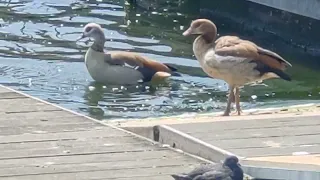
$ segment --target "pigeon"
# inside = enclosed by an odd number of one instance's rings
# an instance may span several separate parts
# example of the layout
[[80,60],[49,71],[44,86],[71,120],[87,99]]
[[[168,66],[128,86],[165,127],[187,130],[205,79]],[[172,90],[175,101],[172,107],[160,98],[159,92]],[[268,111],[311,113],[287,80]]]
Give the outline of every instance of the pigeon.
[[239,163],[239,159],[235,156],[228,156],[224,161],[221,165],[221,163],[214,164],[200,165],[202,166],[196,168],[190,172],[188,173],[170,175],[176,180],[243,180],[243,171],[240,164]]

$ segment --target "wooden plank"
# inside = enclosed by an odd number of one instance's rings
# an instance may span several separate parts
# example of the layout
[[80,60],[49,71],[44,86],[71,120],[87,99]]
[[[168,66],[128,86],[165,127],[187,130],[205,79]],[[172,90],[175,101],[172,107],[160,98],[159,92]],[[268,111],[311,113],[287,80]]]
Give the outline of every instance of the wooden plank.
[[150,177],[161,175],[168,175],[168,180],[171,179],[170,174],[183,172],[192,170],[195,166],[171,166],[167,167],[161,167],[153,168],[155,167],[145,168],[141,168],[123,169],[125,168],[108,170],[92,171],[87,171],[70,173],[63,173],[55,174],[57,173],[31,175],[19,176],[3,177],[0,179],[7,180],[18,180],[23,179],[44,180],[42,179],[49,180],[66,180],[75,179],[79,180],[98,179],[105,179],[124,178],[139,179],[139,177],[143,177],[152,176]]
[[47,133],[41,134],[39,131],[39,134],[32,134],[14,135],[0,136],[0,143],[5,143],[24,142],[29,142],[57,140],[62,140],[79,139],[83,138],[104,137],[116,137],[114,138],[121,136],[128,136],[130,135],[126,133],[109,127],[103,126],[102,125],[102,129],[96,130],[85,131],[75,132],[67,132],[51,133]]
[[162,148],[160,147],[150,145],[150,143],[142,142],[137,145],[138,144],[125,144],[109,146],[99,145],[90,146],[74,147],[59,147],[45,148],[29,149],[23,150],[25,149],[11,150],[3,151],[0,155],[0,159],[23,158],[28,157],[37,157],[56,156],[73,155],[84,154],[107,153],[123,153],[127,152],[146,151],[150,151],[160,149]]
[[0,87],[0,93],[7,93],[12,92],[12,91],[6,88]]
[[83,138],[79,137],[78,139],[63,140],[49,141],[27,142],[26,144],[25,142],[19,143],[10,143],[0,144],[0,147],[1,151],[12,150],[17,150],[21,149],[23,150],[40,149],[60,148],[58,147],[64,148],[73,147],[73,148],[77,147],[92,146],[112,146],[128,144],[132,144],[147,143],[139,138],[135,138],[131,136],[120,136],[115,138],[117,138],[116,142],[114,136],[112,137],[105,137],[87,138]]
[[43,129],[41,128],[46,129],[52,127],[60,127],[65,128],[68,126],[78,126],[76,125],[82,126],[86,124],[88,126],[97,126],[99,125],[101,127],[97,122],[90,121],[76,117],[71,117],[66,120],[63,121],[64,118],[55,118],[48,120],[42,120],[36,119],[38,120],[31,119],[33,120],[21,120],[7,121],[1,122],[0,127],[1,128],[19,128],[36,129],[38,128]]
[[307,117],[294,117],[286,118],[264,119],[250,120],[228,121],[210,122],[196,123],[180,124],[170,125],[174,128],[186,133],[207,132],[211,132],[222,133],[227,131],[238,130],[255,129],[259,129],[280,128],[285,126],[288,127],[313,126],[315,125],[320,126],[320,118],[317,116],[311,116]]
[[179,166],[183,165],[187,166],[191,165],[194,161],[185,159],[178,161],[166,159],[152,159],[150,160],[146,160],[142,161],[136,160],[130,161],[108,162],[83,163],[79,164],[62,164],[58,165],[54,164],[49,164],[41,166],[21,167],[16,167],[0,168],[0,177],[11,176],[19,176],[27,174],[27,175],[36,174],[69,173],[73,172],[94,171],[102,171],[100,170],[108,171],[122,169],[133,169],[148,168],[152,168],[156,169],[159,167],[168,167]]
[[32,126],[15,126],[0,127],[0,135],[12,135],[27,134],[25,133],[32,134],[37,134],[42,133],[40,134],[49,133],[67,132],[84,131],[93,130],[97,130],[103,128],[101,125],[95,122],[88,122],[87,120],[87,123],[75,124],[75,123],[51,125],[44,125],[38,126],[40,125]]
[[[35,103],[37,104],[30,102],[29,104],[27,103],[21,104],[21,105],[17,102],[5,104],[6,102],[5,102],[1,102],[5,100],[0,100],[1,107],[0,112],[11,113],[29,112],[40,111],[52,111],[61,110],[56,107],[43,104],[39,103]],[[28,100],[27,98],[26,100]],[[1,103],[5,103],[3,104]],[[20,108],[17,108],[18,107]]]
[[[59,119],[60,122],[71,122],[67,119],[73,117],[78,117],[79,120],[87,119],[79,116],[72,113],[61,110],[57,110],[55,111],[49,110],[51,111],[42,111],[28,112],[8,113],[10,114],[4,113],[0,113],[0,124],[4,124],[6,122],[11,121],[15,121],[18,123],[28,123],[29,121],[29,124],[35,123],[35,124],[39,123],[39,119],[41,121],[46,121],[55,120]],[[74,121],[76,121],[75,118]]]
[[[320,145],[315,145],[313,146],[308,146],[288,147],[282,147],[276,148],[268,147],[258,148],[254,148],[234,149],[227,149],[230,150],[232,152],[237,154],[238,155],[246,157],[255,157],[274,156],[286,156],[293,155],[293,153],[297,153],[301,152],[311,154],[319,154]],[[275,165],[277,164],[276,162]]]
[[50,105],[43,103],[45,102],[38,101],[34,99],[28,98],[23,98],[19,99],[0,99],[1,106],[8,107],[13,106],[11,105],[16,105],[12,108],[20,108],[25,105],[41,105],[50,106]]
[[8,159],[0,160],[0,168],[9,167],[20,167],[35,166],[39,166],[49,164],[79,164],[84,162],[88,163],[99,162],[108,162],[129,161],[137,160],[141,161],[151,159],[169,159],[179,161],[182,159],[191,159],[197,163],[197,160],[181,153],[176,152],[166,149],[161,150],[147,151],[141,151],[126,153],[117,153],[95,154],[89,154],[62,156],[40,157],[32,157],[20,158]]
[[0,112],[14,113],[15,112],[26,112],[35,111],[54,110],[60,110],[60,109],[54,106],[51,106],[42,102],[29,98],[23,98],[19,99],[0,99],[0,101],[1,107]]
[[8,92],[0,92],[0,99],[16,99],[29,98],[25,96],[14,92],[10,92],[10,91]]
[[280,137],[282,136],[276,137],[260,138],[238,139],[234,139],[206,141],[207,142],[216,146],[221,147],[228,149],[241,148],[253,148],[274,147],[292,147],[301,146],[316,145],[320,144],[320,134],[314,135],[293,136],[285,137]]
[[319,136],[320,138],[320,126],[305,126],[291,127],[287,127],[283,126],[283,127],[272,128],[258,129],[245,129],[231,130],[225,131],[225,133],[210,132],[192,133],[187,133],[206,141],[219,140],[234,140],[238,139],[239,141],[243,139],[255,139],[259,138],[263,140],[265,139],[272,138],[280,137],[284,138],[288,137],[289,138],[293,136],[299,136],[306,135]]

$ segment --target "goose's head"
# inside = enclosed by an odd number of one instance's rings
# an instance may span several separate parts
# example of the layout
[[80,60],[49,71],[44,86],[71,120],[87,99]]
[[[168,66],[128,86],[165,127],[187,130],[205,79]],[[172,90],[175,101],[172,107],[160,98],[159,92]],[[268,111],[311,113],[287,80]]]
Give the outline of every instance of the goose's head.
[[84,27],[82,35],[78,40],[86,38],[86,37],[91,38],[95,41],[98,41],[105,40],[105,37],[102,29],[100,25],[95,23],[89,23]]
[[217,33],[217,29],[215,24],[211,21],[207,19],[198,19],[193,21],[192,21],[189,28],[184,32],[183,31],[183,36],[188,36],[193,34],[194,35],[202,35],[211,34],[215,34]]

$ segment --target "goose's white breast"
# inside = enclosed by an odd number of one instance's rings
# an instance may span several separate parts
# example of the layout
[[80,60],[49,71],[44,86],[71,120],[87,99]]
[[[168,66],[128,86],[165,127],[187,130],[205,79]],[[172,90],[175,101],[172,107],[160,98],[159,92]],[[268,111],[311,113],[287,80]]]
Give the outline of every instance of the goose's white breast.
[[143,78],[141,73],[133,68],[121,66],[114,65],[110,65],[104,61],[105,55],[104,53],[95,51],[91,48],[89,48],[85,56],[85,62],[87,69],[89,73],[93,79],[99,82],[105,83],[120,84],[135,84],[138,80],[139,82]]

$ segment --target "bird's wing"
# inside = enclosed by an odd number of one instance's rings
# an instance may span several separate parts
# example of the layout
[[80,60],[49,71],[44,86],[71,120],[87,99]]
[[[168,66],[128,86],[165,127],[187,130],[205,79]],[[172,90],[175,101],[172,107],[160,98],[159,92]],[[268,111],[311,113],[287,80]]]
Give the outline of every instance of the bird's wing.
[[222,165],[219,164],[203,164],[198,167],[194,169],[190,172],[187,174],[191,177],[195,177],[199,175],[204,174],[206,172],[221,168],[220,166]]
[[236,36],[222,36],[215,41],[214,49],[216,54],[220,56],[230,56],[249,59],[259,61],[268,66],[275,69],[284,70],[287,66],[291,66],[291,64],[284,59],[279,55],[269,50],[261,48],[251,41],[243,40]]
[[214,170],[213,171],[209,171],[201,175],[196,176],[193,180],[231,180],[231,178],[229,174],[225,172]]
[[134,68],[147,68],[156,72],[171,72],[170,68],[164,64],[161,63],[153,60],[149,58],[145,57],[133,52],[117,51],[110,51],[105,54],[105,62],[110,64],[111,65],[117,65],[126,66]]

